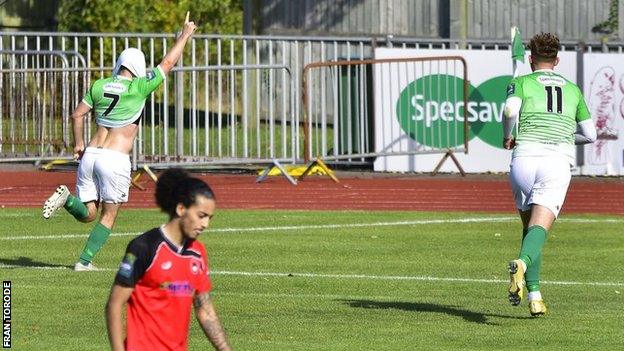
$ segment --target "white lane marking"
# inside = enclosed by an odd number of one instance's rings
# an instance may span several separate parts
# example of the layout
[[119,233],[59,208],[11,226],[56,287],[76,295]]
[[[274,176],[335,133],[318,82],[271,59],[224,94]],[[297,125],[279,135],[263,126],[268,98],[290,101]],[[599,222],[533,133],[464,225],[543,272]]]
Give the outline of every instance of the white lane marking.
[[[505,283],[509,280],[495,279],[463,278],[425,276],[393,276],[375,275],[353,274],[334,274],[312,273],[295,273],[273,272],[254,272],[232,271],[210,271],[211,275],[251,276],[294,278],[298,277],[309,278],[351,279],[372,280],[416,281],[439,282],[462,283]],[[586,282],[564,281],[542,281],[542,283],[552,285],[561,285],[568,286],[572,285],[587,286],[612,287],[619,287],[624,286],[623,282]],[[0,264],[0,269],[30,269],[53,270],[71,270],[72,268],[68,266],[25,266]],[[117,269],[109,268],[98,268],[95,272],[106,272],[117,271]],[[91,272],[80,272],[76,274],[88,274]]]
[[[472,217],[474,218],[452,219],[426,220],[398,221],[392,222],[353,223],[313,225],[283,226],[256,227],[244,228],[223,228],[209,229],[208,232],[213,233],[227,233],[232,232],[236,233],[249,232],[277,231],[290,230],[321,229],[368,227],[399,226],[405,226],[429,224],[477,223],[519,221],[517,217]],[[87,234],[63,234],[61,235],[42,235],[12,236],[4,235],[0,236],[0,241],[25,240],[62,239],[83,238],[87,237]],[[595,219],[569,218],[567,219],[559,219],[558,222],[587,223],[623,223],[624,219]],[[127,232],[123,233],[114,233],[110,235],[116,237],[131,236],[135,236],[141,234],[140,232]]]

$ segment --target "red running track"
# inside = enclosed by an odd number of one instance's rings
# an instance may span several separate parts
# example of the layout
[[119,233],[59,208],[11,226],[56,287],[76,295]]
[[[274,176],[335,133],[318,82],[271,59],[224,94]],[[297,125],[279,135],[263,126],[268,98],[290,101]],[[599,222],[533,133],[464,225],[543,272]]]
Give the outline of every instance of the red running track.
[[[396,177],[339,175],[341,183],[335,183],[326,177],[310,176],[294,187],[282,177],[271,177],[263,183],[256,183],[254,175],[208,174],[195,174],[210,184],[216,194],[219,207],[233,209],[293,209],[316,210],[391,210],[420,211],[515,212],[511,192],[506,177],[470,175],[464,179],[459,176],[412,176]],[[72,190],[75,186],[75,172],[15,171],[0,171],[0,205],[7,207],[39,207],[58,184],[66,184]],[[624,215],[624,180],[608,178],[587,178],[575,177],[572,181],[562,213],[594,213]],[[147,190],[131,189],[130,202],[125,206],[138,208],[155,207],[153,197],[154,183],[145,176],[141,179]]]

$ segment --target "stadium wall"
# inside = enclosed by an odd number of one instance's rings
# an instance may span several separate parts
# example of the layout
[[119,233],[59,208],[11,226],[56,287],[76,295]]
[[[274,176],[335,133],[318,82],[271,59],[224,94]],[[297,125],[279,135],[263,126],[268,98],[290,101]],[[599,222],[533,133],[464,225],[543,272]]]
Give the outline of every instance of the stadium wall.
[[579,0],[456,0],[303,0],[299,1],[279,0],[265,0],[257,1],[245,0],[245,34],[293,35],[388,35],[427,38],[468,39],[506,39],[512,25],[522,27],[526,37],[543,31],[555,32],[564,40],[602,40],[606,35],[617,40],[624,38],[624,27],[616,25],[624,20],[624,5],[619,0],[597,0],[593,1]]

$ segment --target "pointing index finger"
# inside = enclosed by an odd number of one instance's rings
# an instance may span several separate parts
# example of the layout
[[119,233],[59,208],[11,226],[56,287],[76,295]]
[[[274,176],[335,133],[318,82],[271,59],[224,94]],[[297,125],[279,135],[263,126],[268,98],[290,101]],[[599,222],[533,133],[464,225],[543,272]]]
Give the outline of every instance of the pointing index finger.
[[188,23],[189,21],[190,11],[187,11],[185,21],[185,23]]

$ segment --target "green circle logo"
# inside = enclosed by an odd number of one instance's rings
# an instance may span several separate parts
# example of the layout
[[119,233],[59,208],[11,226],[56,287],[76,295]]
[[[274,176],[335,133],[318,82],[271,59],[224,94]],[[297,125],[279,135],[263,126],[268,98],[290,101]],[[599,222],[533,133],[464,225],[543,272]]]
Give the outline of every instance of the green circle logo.
[[502,148],[502,111],[506,97],[506,89],[512,77],[508,76],[495,77],[484,82],[477,88],[469,86],[469,94],[468,105],[464,107],[463,96],[463,80],[455,76],[440,74],[434,74],[417,79],[408,85],[401,93],[396,105],[396,114],[402,130],[414,140],[423,145],[436,148],[450,148],[458,146],[464,143],[464,118],[468,117],[469,127],[468,140],[477,137],[493,147]]
[[502,120],[504,104],[506,99],[506,88],[509,84],[512,78],[511,76],[500,76],[487,80],[471,93],[469,100],[477,103],[477,118],[471,119],[470,128],[474,135],[478,136],[478,138],[490,145],[498,148],[502,148],[503,132]]
[[429,75],[410,83],[400,94],[396,107],[397,116],[402,130],[418,143],[432,147],[439,148],[454,147],[464,143],[464,128],[462,123],[464,118],[463,93],[463,80],[451,75]]

